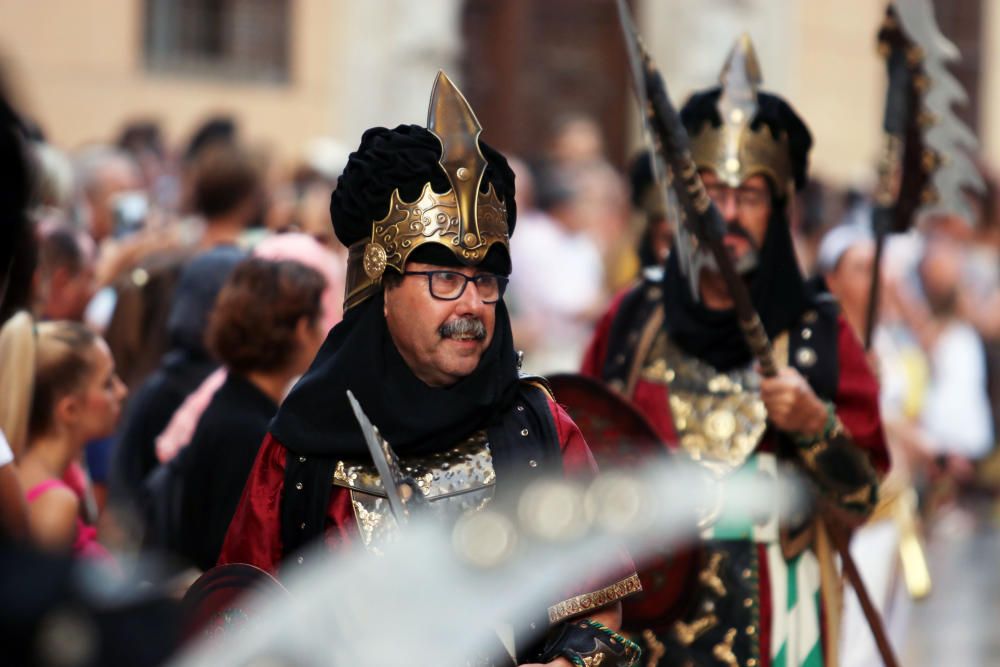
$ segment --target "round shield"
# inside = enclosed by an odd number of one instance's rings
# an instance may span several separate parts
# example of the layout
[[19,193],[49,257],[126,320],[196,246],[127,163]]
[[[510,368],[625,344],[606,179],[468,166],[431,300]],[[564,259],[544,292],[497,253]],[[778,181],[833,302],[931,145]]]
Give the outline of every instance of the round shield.
[[[577,374],[557,374],[546,378],[555,398],[564,408],[580,429],[600,467],[607,469],[638,466],[654,458],[670,456],[670,447],[661,440],[647,418],[632,404],[597,380]],[[624,598],[623,607],[625,628],[632,630],[642,628],[666,629],[686,610],[696,584],[699,553],[695,547],[686,549],[655,552],[638,563],[643,592]]]
[[603,467],[625,467],[646,462],[652,457],[665,455],[669,450],[658,436],[654,428],[643,414],[623,397],[598,381],[578,374],[558,374],[546,378],[556,399],[563,406],[580,429],[599,464]]
[[239,631],[257,613],[262,596],[256,594],[288,595],[288,591],[272,576],[264,570],[248,564],[229,564],[215,567],[205,572],[191,585],[181,601],[183,634],[186,640],[201,635],[224,635]]

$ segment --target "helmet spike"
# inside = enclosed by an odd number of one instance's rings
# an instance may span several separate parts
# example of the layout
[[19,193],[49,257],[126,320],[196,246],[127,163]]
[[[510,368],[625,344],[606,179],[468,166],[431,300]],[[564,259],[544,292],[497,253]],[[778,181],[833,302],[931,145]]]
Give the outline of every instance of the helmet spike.
[[744,86],[752,87],[755,92],[762,82],[762,76],[758,58],[749,33],[743,33],[737,38],[732,47],[721,72],[719,80],[721,85],[725,86],[730,85],[729,81],[734,75],[746,82]]
[[482,128],[466,98],[451,80],[443,71],[439,71],[432,90],[428,112],[427,128],[441,141],[442,152],[439,164],[446,173],[457,200],[459,223],[458,244],[468,249],[478,248],[483,243],[477,219],[477,204],[480,185],[487,163],[479,147],[478,140]]
[[717,107],[722,122],[724,137],[724,155],[722,177],[731,186],[738,186],[743,174],[741,148],[750,124],[758,109],[757,90],[762,80],[760,66],[750,36],[744,32],[736,41],[731,49],[720,75],[721,93],[718,100]]

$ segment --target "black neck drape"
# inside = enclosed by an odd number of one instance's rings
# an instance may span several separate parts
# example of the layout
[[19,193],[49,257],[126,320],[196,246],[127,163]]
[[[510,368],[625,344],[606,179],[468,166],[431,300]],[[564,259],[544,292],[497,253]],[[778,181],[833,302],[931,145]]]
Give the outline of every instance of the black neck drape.
[[364,460],[370,457],[360,428],[347,400],[346,391],[351,390],[372,422],[399,454],[425,454],[449,447],[487,424],[514,401],[517,392],[518,372],[509,317],[502,300],[496,307],[496,324],[493,338],[475,371],[452,386],[444,388],[429,387],[414,375],[400,355],[390,336],[383,313],[383,297],[381,293],[345,313],[343,321],[331,331],[310,368],[287,397],[271,424],[270,431],[286,448],[298,454]]
[[[751,361],[751,353],[744,339],[733,309],[713,310],[692,296],[688,278],[682,273],[676,253],[671,253],[667,261],[664,284],[665,327],[672,340],[685,352],[707,362],[721,372],[745,365]],[[761,318],[767,333],[772,339],[795,324],[811,302],[810,293],[805,284],[797,261],[788,224],[781,204],[776,201],[760,251],[758,265],[747,278],[751,300]]]

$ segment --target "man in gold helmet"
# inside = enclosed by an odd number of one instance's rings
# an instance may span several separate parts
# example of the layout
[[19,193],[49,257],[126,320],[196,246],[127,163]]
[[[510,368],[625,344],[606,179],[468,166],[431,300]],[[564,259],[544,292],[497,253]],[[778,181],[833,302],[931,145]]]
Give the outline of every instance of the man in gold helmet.
[[[368,129],[348,163],[331,200],[331,217],[338,238],[349,248],[344,319],[330,333],[312,365],[282,405],[261,448],[223,546],[220,563],[249,563],[274,573],[304,564],[303,547],[322,538],[331,549],[358,542],[375,551],[396,530],[365,440],[345,395],[349,389],[406,467],[420,471],[420,491],[444,515],[483,505],[542,474],[591,474],[595,465],[583,437],[540,380],[521,378],[503,295],[511,269],[509,239],[516,222],[513,175],[504,156],[478,139],[481,129],[466,100],[447,77],[440,73],[433,90],[427,128],[414,125]],[[517,663],[630,665],[638,656],[635,646],[615,633],[621,620],[619,599],[639,589],[638,577],[624,556],[621,573],[578,589],[540,612],[540,618],[514,623]]]
[[[825,505],[842,519],[858,523],[871,511],[876,496],[877,472],[888,464],[878,411],[878,387],[857,338],[831,300],[811,288],[801,277],[788,224],[793,193],[805,185],[811,134],[791,106],[778,96],[758,91],[761,73],[749,39],[744,36],[731,51],[718,87],[694,94],[680,112],[703,183],[726,223],[724,243],[775,348],[778,376],[763,379],[744,340],[726,284],[709,252],[680,225],[662,277],[648,278],[616,300],[600,324],[584,361],[583,371],[624,394],[648,417],[664,441],[718,475],[749,473],[777,479],[778,470],[789,464],[808,474]],[[778,512],[739,524],[706,524],[699,545],[701,564],[686,574],[664,565],[643,575],[646,602],[626,605],[624,628],[642,639],[650,664],[771,666],[835,664],[837,585],[824,529],[804,507],[791,530],[780,529]],[[654,599],[660,590],[688,590],[691,596],[679,603]],[[690,576],[691,586],[661,586],[655,582]]]

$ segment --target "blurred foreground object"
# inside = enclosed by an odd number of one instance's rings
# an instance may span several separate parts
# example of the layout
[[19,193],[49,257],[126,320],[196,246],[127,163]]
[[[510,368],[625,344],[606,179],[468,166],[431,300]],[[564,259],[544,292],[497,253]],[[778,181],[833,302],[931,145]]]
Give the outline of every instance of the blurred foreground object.
[[194,610],[195,618],[210,619],[202,639],[172,665],[251,665],[264,660],[290,666],[410,664],[419,656],[419,664],[498,664],[485,655],[510,637],[506,619],[524,617],[551,595],[591,571],[615,567],[620,543],[641,559],[655,542],[656,550],[690,541],[697,535],[691,517],[713,507],[720,521],[740,521],[783,504],[804,502],[801,487],[789,477],[779,484],[750,476],[717,484],[695,473],[689,465],[667,465],[657,459],[639,469],[604,473],[587,484],[556,478],[538,478],[506,502],[467,514],[451,525],[430,513],[415,513],[393,542],[384,545],[381,557],[373,558],[361,544],[331,555],[320,545],[304,553],[306,564],[282,579],[287,591],[264,580],[263,585],[272,592],[255,597],[230,597],[242,577],[251,590],[264,578],[259,575],[245,576],[243,566],[224,566],[210,572],[192,590],[188,601],[202,600]]

